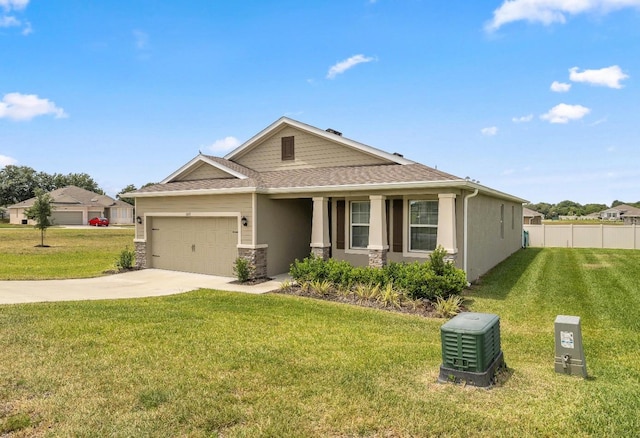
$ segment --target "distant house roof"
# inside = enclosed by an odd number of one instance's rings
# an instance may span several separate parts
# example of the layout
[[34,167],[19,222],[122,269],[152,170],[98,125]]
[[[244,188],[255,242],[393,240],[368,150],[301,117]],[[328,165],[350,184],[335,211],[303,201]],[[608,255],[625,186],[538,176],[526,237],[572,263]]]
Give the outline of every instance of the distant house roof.
[[640,208],[639,208],[625,204],[621,204],[606,210],[600,213],[618,211],[621,217],[640,217]]
[[[133,208],[130,204],[112,198],[106,195],[98,194],[76,186],[68,186],[54,190],[48,193],[53,198],[52,206],[64,206],[95,207],[102,208],[109,207],[126,207]],[[35,197],[10,206],[7,208],[30,208],[34,203],[36,199]]]
[[544,216],[543,214],[533,210],[526,207],[523,207],[523,217],[539,217],[537,216],[544,218]]

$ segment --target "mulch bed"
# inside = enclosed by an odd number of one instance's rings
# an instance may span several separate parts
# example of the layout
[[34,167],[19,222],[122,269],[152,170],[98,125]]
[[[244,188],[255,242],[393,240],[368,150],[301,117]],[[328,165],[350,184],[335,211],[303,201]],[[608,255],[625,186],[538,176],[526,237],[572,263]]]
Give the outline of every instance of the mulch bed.
[[431,318],[440,318],[436,315],[433,303],[428,300],[420,300],[415,304],[403,304],[400,308],[391,307],[387,307],[374,300],[368,300],[364,301],[358,300],[354,297],[346,297],[333,294],[325,295],[321,295],[308,291],[303,290],[300,286],[295,285],[285,289],[273,291],[273,293],[298,296],[336,302],[364,307],[373,308],[381,310],[399,313],[408,314]]

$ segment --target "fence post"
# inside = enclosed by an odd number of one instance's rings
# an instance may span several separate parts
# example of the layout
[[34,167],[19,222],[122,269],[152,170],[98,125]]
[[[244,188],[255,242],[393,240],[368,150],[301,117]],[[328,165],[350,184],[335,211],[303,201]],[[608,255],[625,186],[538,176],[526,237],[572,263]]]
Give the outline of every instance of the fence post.
[[574,234],[574,225],[572,224],[570,224],[570,242],[569,247],[572,248],[573,248]]

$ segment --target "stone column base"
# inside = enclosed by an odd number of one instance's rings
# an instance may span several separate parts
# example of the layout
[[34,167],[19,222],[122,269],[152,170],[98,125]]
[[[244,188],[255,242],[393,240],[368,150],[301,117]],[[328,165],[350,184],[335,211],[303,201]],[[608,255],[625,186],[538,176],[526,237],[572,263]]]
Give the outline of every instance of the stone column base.
[[368,263],[370,267],[381,268],[387,264],[387,256],[388,250],[386,249],[378,250],[370,249],[368,255]]
[[326,261],[330,258],[330,247],[311,247],[311,254],[314,256]]
[[134,242],[135,258],[135,267],[139,269],[144,269],[147,267],[146,248],[146,242]]
[[259,279],[267,277],[267,248],[266,247],[262,248],[257,248],[253,249],[245,248],[238,248],[238,256],[247,260],[248,261],[253,273],[252,277],[249,279]]

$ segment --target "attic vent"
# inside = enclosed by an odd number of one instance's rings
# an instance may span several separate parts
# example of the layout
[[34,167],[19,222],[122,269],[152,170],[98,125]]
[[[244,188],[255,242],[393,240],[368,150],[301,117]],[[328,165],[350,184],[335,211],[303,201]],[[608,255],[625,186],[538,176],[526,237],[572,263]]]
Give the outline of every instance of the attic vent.
[[340,136],[342,136],[342,132],[340,132],[336,130],[329,128],[325,130],[327,131],[325,132],[327,132]]
[[96,199],[95,197],[91,199],[91,202],[97,202],[97,197]]
[[403,157],[403,155],[399,153],[395,152],[392,154],[399,157]]

